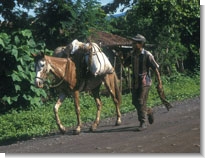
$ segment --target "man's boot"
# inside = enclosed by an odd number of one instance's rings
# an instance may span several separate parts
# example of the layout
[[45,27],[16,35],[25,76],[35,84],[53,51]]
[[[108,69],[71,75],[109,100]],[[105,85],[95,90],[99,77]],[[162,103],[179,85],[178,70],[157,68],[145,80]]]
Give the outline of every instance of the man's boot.
[[149,124],[152,124],[154,121],[154,117],[153,110],[150,108],[148,108],[147,111],[147,113]]
[[147,129],[147,126],[145,122],[141,122],[139,128],[138,126],[137,131],[142,131]]

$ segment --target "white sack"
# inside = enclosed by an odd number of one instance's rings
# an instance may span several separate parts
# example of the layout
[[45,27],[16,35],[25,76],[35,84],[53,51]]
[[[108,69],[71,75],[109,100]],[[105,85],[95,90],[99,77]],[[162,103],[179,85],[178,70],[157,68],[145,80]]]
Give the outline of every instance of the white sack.
[[[111,64],[106,55],[104,54],[96,43],[91,43],[92,49],[91,47],[91,52],[88,52],[85,56],[86,63],[88,66],[92,74],[96,76],[99,75],[103,75],[109,73],[113,73],[114,71],[114,69]],[[84,43],[77,41],[79,40],[74,40],[72,43],[72,48],[71,54],[75,54],[75,52],[83,46],[84,47],[90,47],[90,43],[84,44]],[[90,64],[89,57],[91,55],[92,55],[91,62]]]
[[90,70],[92,74],[96,76],[99,75],[103,75],[109,73],[113,73],[114,70],[109,60],[105,54],[102,52],[98,51],[92,54],[91,64],[89,66],[89,54],[86,55],[85,58],[87,65],[88,65]]

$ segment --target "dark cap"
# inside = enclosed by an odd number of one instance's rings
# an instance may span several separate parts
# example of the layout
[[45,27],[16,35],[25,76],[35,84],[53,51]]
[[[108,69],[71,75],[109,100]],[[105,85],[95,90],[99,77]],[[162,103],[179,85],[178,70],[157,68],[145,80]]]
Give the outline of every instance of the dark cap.
[[146,41],[145,37],[139,34],[138,34],[130,39],[134,40],[132,41],[140,41],[144,43],[146,42]]

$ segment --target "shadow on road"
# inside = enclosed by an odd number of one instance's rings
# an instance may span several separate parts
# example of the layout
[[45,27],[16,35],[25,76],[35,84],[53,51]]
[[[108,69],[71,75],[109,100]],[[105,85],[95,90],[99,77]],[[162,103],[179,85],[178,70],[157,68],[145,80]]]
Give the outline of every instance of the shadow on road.
[[[83,133],[110,133],[115,132],[113,133],[118,132],[129,132],[127,131],[131,132],[129,131],[136,132],[137,131],[137,127],[139,126],[122,127],[118,126],[118,128],[115,127],[117,126],[113,126],[113,129],[111,126],[111,129],[100,129],[103,127],[99,127],[96,131],[93,132],[89,130],[87,131],[83,131]],[[107,127],[109,127],[108,125]]]

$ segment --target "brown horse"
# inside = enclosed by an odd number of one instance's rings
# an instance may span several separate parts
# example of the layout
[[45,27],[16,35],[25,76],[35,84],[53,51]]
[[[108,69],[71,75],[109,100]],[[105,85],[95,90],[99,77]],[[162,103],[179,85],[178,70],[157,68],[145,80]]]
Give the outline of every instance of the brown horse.
[[59,84],[56,85],[57,88],[60,89],[60,93],[59,98],[54,106],[54,110],[56,121],[60,131],[65,134],[66,130],[62,124],[58,115],[58,110],[64,100],[68,94],[72,93],[74,100],[77,118],[77,126],[75,130],[74,129],[74,134],[79,134],[81,130],[80,108],[79,97],[79,92],[84,90],[90,90],[97,105],[97,111],[96,118],[94,122],[91,127],[92,131],[96,130],[100,120],[100,115],[102,106],[102,102],[101,102],[99,93],[102,82],[104,83],[113,100],[116,107],[116,111],[117,115],[116,125],[121,125],[121,112],[120,114],[121,95],[118,87],[117,78],[115,72],[96,77],[92,75],[87,72],[87,67],[84,61],[83,56],[78,53],[71,58],[60,58],[48,56],[41,53],[42,54],[34,55],[36,75],[35,83],[37,87],[42,88],[45,80],[48,73],[51,72],[55,75],[58,80]]

